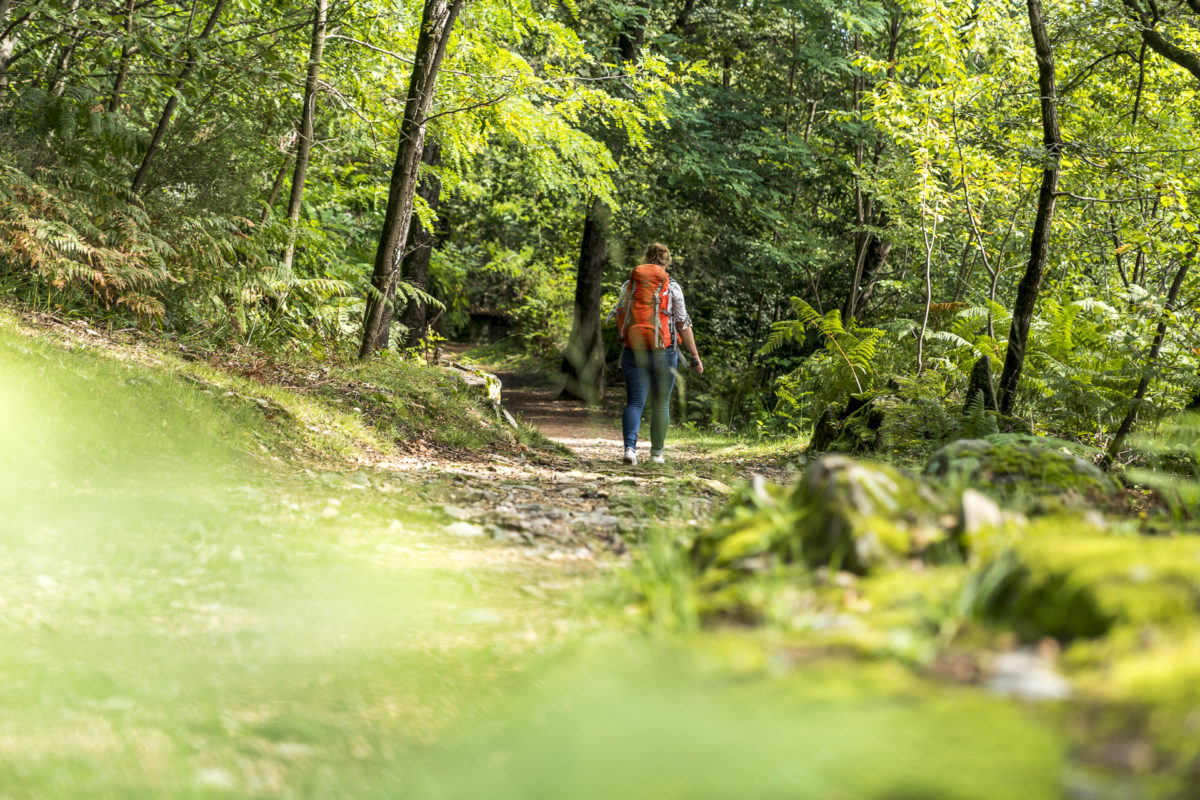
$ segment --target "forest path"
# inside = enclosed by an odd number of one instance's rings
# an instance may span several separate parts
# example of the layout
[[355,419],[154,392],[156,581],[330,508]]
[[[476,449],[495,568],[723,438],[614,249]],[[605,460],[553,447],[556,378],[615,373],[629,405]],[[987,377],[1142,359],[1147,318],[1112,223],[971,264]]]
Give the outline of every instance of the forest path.
[[548,438],[566,447],[584,460],[619,464],[623,452],[620,416],[620,408],[611,397],[600,409],[588,408],[585,404],[575,401],[557,399],[562,389],[562,381],[547,382],[543,376],[502,369],[488,369],[502,381],[501,401],[504,407],[524,422],[536,428]]
[[[564,557],[591,559],[598,551],[625,553],[627,540],[653,525],[701,524],[733,492],[732,486],[757,474],[785,482],[792,472],[784,462],[747,451],[743,444],[731,439],[668,438],[667,464],[649,464],[648,440],[639,444],[643,461],[636,466],[623,465],[620,418],[622,397],[612,397],[600,409],[590,409],[581,403],[557,400],[562,386],[543,375],[480,363],[479,367],[497,376],[502,382],[501,400],[504,408],[563,448],[562,452],[528,450],[520,457],[499,453],[470,453],[459,459],[448,453],[419,453],[390,458],[386,468],[422,473],[430,501],[454,520],[445,530],[465,536],[489,536],[494,540],[526,545]],[[449,351],[456,355],[466,348],[454,347]]]

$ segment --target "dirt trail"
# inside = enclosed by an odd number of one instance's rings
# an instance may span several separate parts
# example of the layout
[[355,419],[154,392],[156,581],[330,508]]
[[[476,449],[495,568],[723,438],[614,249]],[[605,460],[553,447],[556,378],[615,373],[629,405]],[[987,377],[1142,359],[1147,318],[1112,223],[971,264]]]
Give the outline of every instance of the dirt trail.
[[623,449],[620,429],[619,410],[610,402],[600,409],[589,409],[582,403],[557,399],[562,389],[561,381],[549,384],[516,372],[500,370],[494,372],[502,382],[502,405],[523,421],[537,428],[542,434],[568,448],[586,461],[614,465],[619,464]]
[[515,458],[510,454],[474,454],[459,461],[444,454],[397,456],[381,467],[424,475],[431,505],[439,506],[454,522],[445,526],[449,534],[531,545],[556,558],[592,559],[597,551],[625,553],[627,543],[652,524],[701,524],[732,492],[732,485],[757,473],[785,481],[790,471],[785,465],[747,458],[718,449],[668,443],[666,465],[648,463],[648,442],[640,443],[645,462],[631,468],[621,462],[620,397],[595,411],[579,403],[556,400],[562,385],[548,384],[538,377],[484,366],[501,380],[503,407],[569,451],[563,455],[530,450]]

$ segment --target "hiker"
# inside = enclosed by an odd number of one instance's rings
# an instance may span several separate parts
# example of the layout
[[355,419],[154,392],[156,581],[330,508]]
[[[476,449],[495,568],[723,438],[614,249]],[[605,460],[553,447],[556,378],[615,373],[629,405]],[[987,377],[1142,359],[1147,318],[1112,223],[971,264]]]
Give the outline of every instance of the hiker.
[[623,346],[620,362],[625,381],[627,401],[622,420],[625,464],[636,465],[638,433],[644,408],[649,398],[651,405],[651,462],[664,463],[663,450],[670,416],[670,400],[676,374],[680,342],[691,367],[699,375],[704,369],[695,342],[681,287],[668,273],[672,262],[670,250],[664,244],[654,243],[646,247],[643,264],[633,269],[622,288],[617,306],[609,316],[617,319],[619,339]]

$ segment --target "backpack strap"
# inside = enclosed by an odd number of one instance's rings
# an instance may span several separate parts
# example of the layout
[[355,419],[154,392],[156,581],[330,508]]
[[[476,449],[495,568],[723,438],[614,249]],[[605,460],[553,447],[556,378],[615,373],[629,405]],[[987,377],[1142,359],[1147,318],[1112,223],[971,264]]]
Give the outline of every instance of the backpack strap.
[[[659,301],[656,305],[655,313],[656,339],[666,348],[671,347],[674,342],[673,327],[669,312],[670,304],[670,293],[669,288],[670,280],[669,276],[662,281],[658,295]],[[658,330],[664,317],[666,318],[666,328],[665,335],[660,336]]]

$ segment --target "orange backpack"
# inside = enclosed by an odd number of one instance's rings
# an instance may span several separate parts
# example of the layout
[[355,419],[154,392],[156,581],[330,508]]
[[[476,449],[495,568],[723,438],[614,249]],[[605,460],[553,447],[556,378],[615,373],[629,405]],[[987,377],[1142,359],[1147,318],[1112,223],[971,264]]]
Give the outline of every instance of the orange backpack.
[[660,265],[644,264],[630,271],[628,289],[628,300],[616,313],[621,342],[632,349],[641,350],[664,349],[673,345],[673,336],[671,320],[668,312],[670,300],[668,274]]

